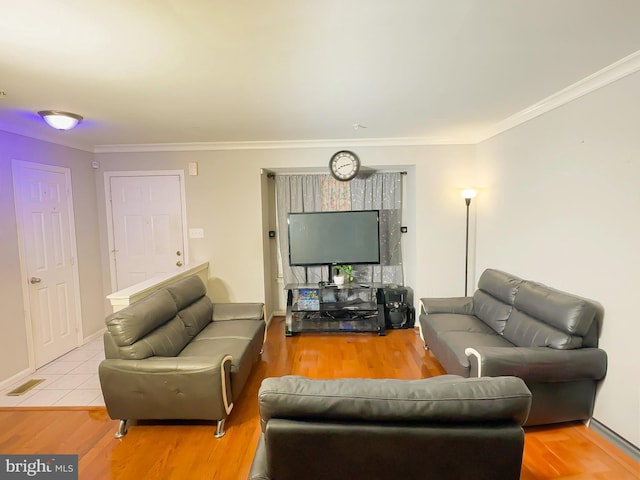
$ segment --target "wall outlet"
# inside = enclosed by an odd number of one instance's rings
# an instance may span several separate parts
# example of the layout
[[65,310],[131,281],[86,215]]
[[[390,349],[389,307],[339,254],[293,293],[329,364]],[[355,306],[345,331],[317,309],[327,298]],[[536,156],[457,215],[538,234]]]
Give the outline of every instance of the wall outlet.
[[189,231],[189,237],[193,239],[196,238],[204,238],[204,230],[201,228],[190,228]]
[[196,162],[189,162],[188,167],[188,174],[191,176],[197,176],[198,174],[198,163]]

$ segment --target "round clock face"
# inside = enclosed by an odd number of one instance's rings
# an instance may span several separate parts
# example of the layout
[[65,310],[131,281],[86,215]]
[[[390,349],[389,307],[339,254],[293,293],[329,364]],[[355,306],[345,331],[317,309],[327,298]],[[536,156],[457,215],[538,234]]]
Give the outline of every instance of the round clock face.
[[360,161],[356,154],[350,151],[343,150],[336,153],[332,156],[329,165],[330,171],[334,178],[340,181],[348,181],[353,179],[358,173],[360,166]]

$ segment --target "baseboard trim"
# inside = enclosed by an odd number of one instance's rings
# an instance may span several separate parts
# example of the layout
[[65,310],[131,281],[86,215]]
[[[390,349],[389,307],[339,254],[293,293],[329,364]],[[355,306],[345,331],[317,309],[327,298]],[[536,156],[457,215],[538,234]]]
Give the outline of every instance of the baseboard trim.
[[597,433],[612,443],[618,448],[633,458],[635,461],[640,462],[640,449],[595,419],[592,418],[588,426]]
[[103,336],[106,331],[106,327],[104,327],[96,332],[84,338],[83,341],[82,345],[84,345],[92,341],[103,337]]
[[0,390],[7,388],[12,385],[16,384],[24,379],[34,372],[36,370],[32,370],[29,368],[27,368],[0,382]]

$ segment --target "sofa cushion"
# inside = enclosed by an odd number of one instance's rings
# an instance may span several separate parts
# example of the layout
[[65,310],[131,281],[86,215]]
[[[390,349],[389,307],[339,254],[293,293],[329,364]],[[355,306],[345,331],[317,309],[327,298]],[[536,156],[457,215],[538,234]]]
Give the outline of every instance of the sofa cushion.
[[520,278],[502,271],[494,269],[486,269],[479,278],[478,284],[478,288],[484,291],[504,303],[512,305],[517,292],[523,280]]
[[548,347],[556,349],[573,349],[582,347],[582,337],[568,334],[520,311],[516,307],[513,311],[503,333],[504,337],[517,346],[526,347]]
[[202,330],[198,336],[198,339],[235,338],[251,339],[257,336],[262,338],[262,333],[258,333],[264,330],[265,323],[261,321],[254,321],[240,320],[234,321],[231,320],[227,321],[220,321],[212,322]]
[[172,297],[167,290],[162,289],[130,305],[126,308],[122,310],[109,315],[105,320],[108,331],[112,336],[116,344],[120,347],[132,345],[147,334],[175,317],[177,313],[176,305]]
[[130,345],[119,347],[119,357],[123,359],[133,359],[138,360],[154,356],[173,357],[179,353],[191,339],[182,320],[176,316],[139,340]]
[[271,418],[344,420],[351,421],[425,422],[446,424],[472,422],[516,422],[521,425],[526,419],[530,404],[530,393],[522,380],[514,377],[480,378],[467,379],[452,374],[417,380],[375,379],[352,379],[314,380],[298,376],[288,376],[264,379],[258,394],[261,419],[263,427]]
[[490,326],[494,330],[499,333],[503,332],[507,321],[511,312],[515,297],[520,285],[523,281],[519,278],[501,271],[492,269],[488,269],[483,272],[478,283],[478,290],[473,294],[474,304],[474,311],[475,315]]
[[181,357],[196,356],[194,357],[211,355],[214,352],[233,356],[233,364],[237,366],[240,362],[247,348],[248,340],[244,338],[225,337],[219,338],[210,338],[198,336],[194,339],[184,348],[180,354]]
[[206,288],[201,278],[196,275],[191,275],[175,282],[167,286],[166,289],[171,295],[180,311],[200,298],[206,295]]
[[586,336],[597,316],[598,308],[595,303],[571,294],[550,288],[542,284],[533,282],[524,282],[521,286],[514,304],[517,309],[549,325],[570,335]]
[[512,309],[512,305],[504,303],[481,290],[478,290],[473,294],[475,315],[492,328],[495,332],[500,333],[503,331]]
[[187,332],[191,337],[195,337],[206,326],[211,323],[213,309],[213,305],[208,297],[204,296],[188,306],[179,311],[178,314],[185,325]]
[[237,337],[227,337],[209,338],[199,335],[188,344],[180,354],[180,356],[209,356],[215,353],[224,353],[232,356],[231,376],[231,383],[233,398],[239,395],[251,371],[255,359],[259,358],[259,353],[262,347],[263,336],[258,336],[252,339]]

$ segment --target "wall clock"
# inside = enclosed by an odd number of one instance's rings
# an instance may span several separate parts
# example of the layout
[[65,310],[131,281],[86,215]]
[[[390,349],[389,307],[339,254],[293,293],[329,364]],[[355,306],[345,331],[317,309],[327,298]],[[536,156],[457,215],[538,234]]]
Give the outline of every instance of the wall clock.
[[329,164],[330,172],[334,178],[340,181],[349,181],[356,177],[360,168],[360,160],[356,154],[347,150],[343,150],[334,154],[331,158]]

